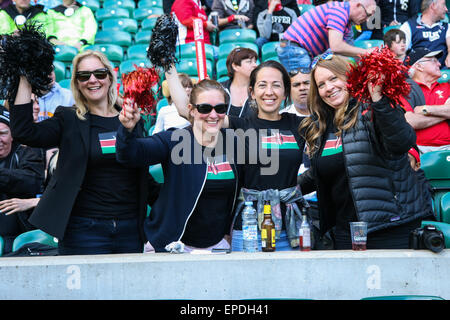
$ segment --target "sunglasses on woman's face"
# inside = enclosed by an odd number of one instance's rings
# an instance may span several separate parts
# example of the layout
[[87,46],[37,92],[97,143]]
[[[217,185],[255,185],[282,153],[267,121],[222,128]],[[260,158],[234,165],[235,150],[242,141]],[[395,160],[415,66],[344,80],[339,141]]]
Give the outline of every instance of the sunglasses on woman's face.
[[92,74],[93,74],[96,79],[101,80],[105,79],[108,75],[109,74],[109,70],[107,68],[103,68],[101,69],[97,69],[93,71],[80,71],[76,72],[75,76],[77,80],[81,81],[79,82],[84,82],[89,80]]
[[197,109],[199,113],[204,114],[208,114],[214,109],[217,114],[225,114],[228,108],[228,105],[224,103],[222,104],[218,104],[214,106],[213,105],[204,103],[206,104],[196,104],[194,105]]

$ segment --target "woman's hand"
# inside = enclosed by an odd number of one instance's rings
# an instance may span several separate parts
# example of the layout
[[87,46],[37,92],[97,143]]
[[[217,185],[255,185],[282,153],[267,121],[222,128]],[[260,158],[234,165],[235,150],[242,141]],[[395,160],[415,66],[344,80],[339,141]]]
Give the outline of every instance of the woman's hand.
[[124,127],[130,132],[132,132],[135,126],[138,122],[140,119],[140,111],[133,99],[128,99],[123,101],[122,110],[119,115],[119,119]]
[[[382,96],[382,86],[378,85],[375,85],[371,82],[369,82],[368,85],[368,89],[371,96],[373,102],[377,102],[377,101],[381,100]],[[382,77],[381,82],[383,82],[384,81],[384,77]]]
[[28,210],[35,207],[38,203],[40,199],[39,198],[21,199],[15,198],[11,198],[13,199],[9,199],[1,201],[0,202],[0,212],[6,214],[4,215],[9,215],[14,213],[21,212]]

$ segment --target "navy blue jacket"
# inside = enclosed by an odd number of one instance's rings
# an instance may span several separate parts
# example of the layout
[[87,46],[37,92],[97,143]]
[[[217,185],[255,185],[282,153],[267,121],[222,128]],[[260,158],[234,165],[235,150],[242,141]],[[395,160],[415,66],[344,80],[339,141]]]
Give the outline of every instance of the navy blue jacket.
[[[146,166],[161,163],[164,176],[164,182],[158,198],[152,207],[151,215],[145,220],[144,229],[147,239],[157,252],[165,252],[165,246],[182,238],[188,220],[195,208],[206,181],[207,171],[207,162],[203,159],[201,146],[195,140],[191,126],[183,129],[170,129],[145,138],[138,138],[135,131],[130,133],[121,125],[118,131],[116,143],[116,156],[118,161],[129,166],[136,167]],[[227,150],[236,150],[236,137],[232,131],[221,129],[222,137],[228,137],[232,136],[234,140],[225,142]],[[236,152],[234,152],[233,164],[229,158],[235,177],[240,176],[241,166],[236,164]],[[237,177],[234,199],[238,194],[239,186]],[[233,205],[229,208],[231,225],[234,201]]]

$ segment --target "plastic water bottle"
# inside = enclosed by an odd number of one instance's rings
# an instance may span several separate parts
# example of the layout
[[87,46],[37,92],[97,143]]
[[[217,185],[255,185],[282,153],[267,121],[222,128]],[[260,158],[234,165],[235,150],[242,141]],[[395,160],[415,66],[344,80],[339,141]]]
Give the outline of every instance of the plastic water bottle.
[[307,210],[303,209],[302,216],[302,222],[299,231],[300,239],[300,250],[303,251],[310,251],[311,249],[311,229],[307,218],[306,211]]
[[257,234],[258,236],[257,217],[256,211],[253,207],[253,203],[251,201],[245,202],[245,207],[242,214],[242,220],[243,242],[243,252],[258,252],[258,241]]

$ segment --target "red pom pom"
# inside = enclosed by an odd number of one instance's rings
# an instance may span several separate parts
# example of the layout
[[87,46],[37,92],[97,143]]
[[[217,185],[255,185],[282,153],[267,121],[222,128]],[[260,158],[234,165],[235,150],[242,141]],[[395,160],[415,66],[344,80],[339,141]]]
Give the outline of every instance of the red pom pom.
[[126,74],[122,75],[122,82],[124,89],[124,100],[129,98],[133,99],[140,109],[142,113],[146,114],[150,114],[156,105],[156,101],[152,89],[159,81],[159,76],[154,68],[145,68],[134,66],[136,70]]
[[384,46],[380,48],[377,48],[371,52],[362,56],[360,60],[357,64],[352,66],[348,74],[347,87],[351,96],[362,102],[371,103],[371,97],[368,88],[369,81],[374,85],[380,85],[382,88],[382,94],[388,97],[394,104],[401,105],[400,100],[402,96],[404,97],[408,95],[410,91],[410,85],[406,82],[408,69],[401,61],[396,58],[391,50]]

